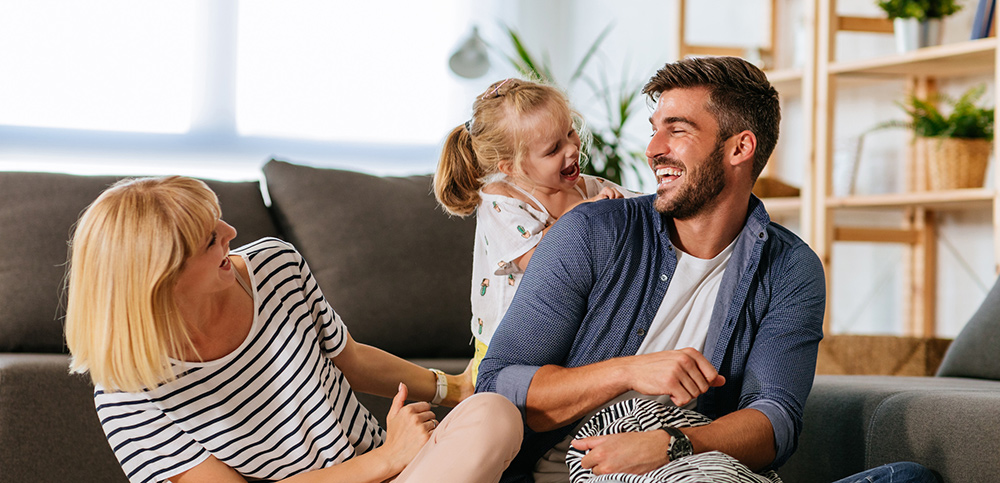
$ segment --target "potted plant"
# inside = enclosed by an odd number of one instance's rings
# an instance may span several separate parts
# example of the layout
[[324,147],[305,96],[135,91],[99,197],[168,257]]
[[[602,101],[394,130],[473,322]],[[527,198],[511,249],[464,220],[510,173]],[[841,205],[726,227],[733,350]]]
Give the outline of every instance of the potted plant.
[[877,4],[893,21],[897,50],[902,53],[914,50],[918,48],[939,44],[941,39],[941,19],[960,10],[961,6],[954,0],[877,0]]
[[[927,99],[910,96],[901,106],[909,117],[909,121],[891,121],[877,127],[905,127],[913,130],[917,149],[925,152],[927,161],[927,178],[930,189],[938,190],[947,189],[980,188],[983,184],[994,133],[994,108],[975,105],[985,92],[986,85],[979,85],[971,88],[956,100],[940,95]],[[936,106],[940,101],[951,106],[951,113],[946,115]]]

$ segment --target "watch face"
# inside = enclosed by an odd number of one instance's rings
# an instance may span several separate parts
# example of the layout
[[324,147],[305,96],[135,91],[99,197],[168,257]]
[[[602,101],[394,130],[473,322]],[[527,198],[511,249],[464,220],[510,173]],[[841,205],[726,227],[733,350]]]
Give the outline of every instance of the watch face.
[[672,462],[673,461],[683,457],[688,456],[693,454],[693,447],[689,439],[680,431],[675,428],[664,428],[671,436],[670,444],[668,450],[668,456]]
[[673,437],[671,441],[669,456],[672,461],[693,454],[693,448],[690,442],[686,437],[682,438]]

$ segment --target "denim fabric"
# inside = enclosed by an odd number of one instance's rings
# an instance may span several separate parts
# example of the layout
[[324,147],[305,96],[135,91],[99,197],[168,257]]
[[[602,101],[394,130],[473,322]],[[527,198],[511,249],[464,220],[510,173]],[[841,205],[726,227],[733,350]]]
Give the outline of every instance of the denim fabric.
[[838,480],[833,483],[939,483],[938,479],[930,470],[919,464],[911,462],[899,462],[881,466]]
[[[652,196],[583,204],[562,217],[539,244],[508,312],[495,333],[481,368],[476,390],[502,393],[524,412],[527,391],[535,371],[544,364],[576,367],[636,353],[661,303],[677,263],[666,218],[654,210]],[[793,233],[770,221],[761,201],[752,196],[748,208],[748,216],[723,279],[713,311],[704,354],[727,380],[723,387],[713,388],[699,398],[697,411],[713,419],[743,408],[759,409],[773,424],[777,455],[774,466],[779,466],[793,453],[802,422],[803,407],[812,384],[825,307],[825,282],[821,263],[813,251]],[[524,475],[543,453],[567,434],[572,425],[545,434],[527,431],[522,451],[509,472]]]

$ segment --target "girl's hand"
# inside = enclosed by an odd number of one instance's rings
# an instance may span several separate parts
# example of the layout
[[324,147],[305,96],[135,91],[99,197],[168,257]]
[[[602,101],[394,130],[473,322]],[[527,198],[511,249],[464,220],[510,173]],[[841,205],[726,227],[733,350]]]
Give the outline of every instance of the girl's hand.
[[431,434],[438,424],[433,413],[430,409],[430,404],[426,402],[418,402],[406,405],[405,401],[409,391],[405,384],[399,383],[399,390],[394,398],[386,419],[387,431],[387,437],[384,446],[385,452],[392,459],[391,463],[396,473],[402,471],[413,459],[428,440]]
[[618,199],[624,197],[620,192],[613,188],[609,187],[604,187],[598,194],[586,201],[595,201],[605,199]]

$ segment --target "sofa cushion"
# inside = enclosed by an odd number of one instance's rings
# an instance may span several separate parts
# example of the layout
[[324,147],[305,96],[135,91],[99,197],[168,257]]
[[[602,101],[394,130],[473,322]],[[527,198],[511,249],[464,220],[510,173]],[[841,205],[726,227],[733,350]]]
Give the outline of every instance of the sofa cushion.
[[872,467],[896,461],[915,461],[941,474],[945,481],[966,482],[1000,481],[1000,465],[996,464],[1000,451],[1000,409],[1000,383],[992,382],[992,388],[974,387],[965,390],[937,391],[925,391],[915,390],[894,395],[880,404],[871,421],[871,429],[867,443],[867,466]]
[[[60,301],[63,297],[63,282],[67,257],[67,245],[73,226],[84,209],[105,189],[120,178],[109,176],[79,176],[49,173],[3,172],[0,176],[0,244],[6,252],[0,260],[0,295],[4,308],[0,313],[0,352],[65,352]],[[218,195],[225,219],[235,226],[240,232],[233,246],[263,237],[280,235],[271,219],[263,200],[258,182],[230,182],[206,181]]]
[[128,481],[108,443],[94,408],[93,387],[88,376],[68,374],[68,356],[57,354],[0,354],[0,483],[82,481],[115,483]]
[[288,238],[304,256],[327,299],[344,320],[355,339],[403,357],[471,357],[469,322],[471,316],[470,287],[475,220],[447,216],[439,207],[431,194],[431,176],[381,177],[348,171],[315,168],[272,160],[263,167],[275,216]]
[[980,306],[956,338],[946,353],[937,373],[938,376],[959,377],[1000,380],[1000,360],[997,356],[997,349],[1000,345],[1000,277],[998,279]]
[[[898,425],[887,410],[890,402],[907,400],[915,395],[933,395],[932,400],[942,400],[937,409],[943,413],[954,412],[961,414],[978,411],[978,402],[971,406],[967,406],[960,394],[977,393],[984,397],[992,393],[994,400],[1000,395],[1000,384],[994,381],[939,377],[911,377],[856,375],[817,375],[804,410],[803,428],[796,451],[778,471],[783,480],[805,483],[828,483],[875,466],[894,461],[915,461],[929,466],[932,470],[947,474],[948,469],[933,465],[938,460],[926,459],[927,453],[909,451],[914,442],[900,439],[893,443],[897,429],[887,429],[886,424]],[[959,437],[960,432],[938,418],[913,420],[913,424],[924,424],[929,432],[938,431],[947,434],[947,438]],[[959,445],[957,450],[983,456],[976,445]],[[957,479],[951,481],[992,481],[994,480]],[[925,444],[932,445],[939,439],[929,439]],[[954,394],[954,403],[946,402]],[[960,431],[969,431],[968,426]]]

